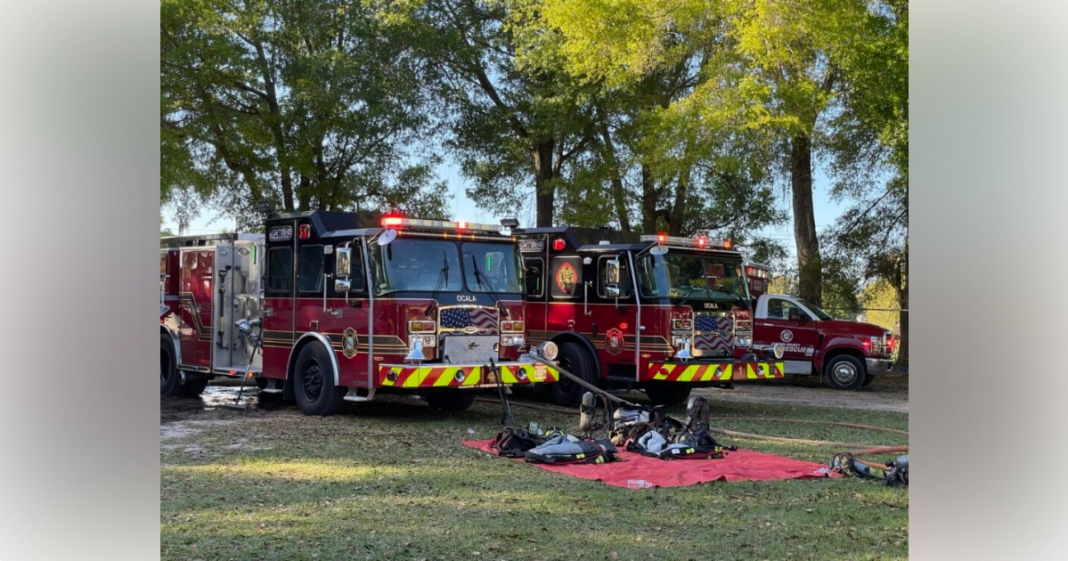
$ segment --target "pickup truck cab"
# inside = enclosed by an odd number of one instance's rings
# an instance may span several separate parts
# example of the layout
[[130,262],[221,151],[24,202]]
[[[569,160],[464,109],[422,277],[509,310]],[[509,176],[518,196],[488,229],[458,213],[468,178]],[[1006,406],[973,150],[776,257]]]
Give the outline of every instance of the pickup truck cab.
[[881,327],[866,323],[835,319],[815,305],[795,296],[779,294],[761,294],[754,300],[752,349],[756,354],[770,355],[783,362],[786,375],[822,375],[830,387],[841,390],[854,390],[871,383],[875,376],[887,373],[894,366],[891,358],[894,344],[892,334]]

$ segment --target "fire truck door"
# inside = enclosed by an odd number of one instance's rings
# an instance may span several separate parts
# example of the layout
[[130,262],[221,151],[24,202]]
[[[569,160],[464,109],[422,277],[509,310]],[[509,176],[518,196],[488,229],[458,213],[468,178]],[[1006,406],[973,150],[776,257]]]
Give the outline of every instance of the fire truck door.
[[[264,289],[263,320],[263,375],[268,378],[285,379],[290,352],[294,344],[294,332],[295,254],[292,242],[288,243],[268,246],[266,258],[266,281]],[[295,225],[288,230],[290,238],[296,229]],[[276,227],[280,230],[286,227]],[[285,243],[291,240],[283,239]]]
[[[808,368],[801,363],[810,363],[813,359],[816,343],[816,321],[806,311],[790,300],[779,298],[770,298],[767,303],[768,307],[766,316],[754,319],[754,348],[771,351],[779,344],[784,349],[783,360],[794,363],[795,368],[803,369]],[[793,370],[788,363],[787,370]]]
[[213,314],[214,252],[210,250],[183,250],[181,254],[180,292],[181,308],[181,325],[179,329],[181,345],[181,363],[186,366],[209,368],[211,364]]

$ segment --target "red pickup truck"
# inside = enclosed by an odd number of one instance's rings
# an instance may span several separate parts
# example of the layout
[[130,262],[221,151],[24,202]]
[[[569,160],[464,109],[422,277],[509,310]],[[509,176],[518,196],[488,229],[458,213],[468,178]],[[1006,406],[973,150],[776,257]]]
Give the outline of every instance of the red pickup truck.
[[870,384],[876,375],[885,374],[893,367],[892,354],[895,342],[891,333],[880,326],[867,323],[835,319],[817,306],[798,297],[780,294],[765,294],[770,269],[766,266],[748,262],[746,269],[752,303],[754,328],[752,346],[753,352],[783,360],[786,375],[822,375],[833,389],[853,390]]

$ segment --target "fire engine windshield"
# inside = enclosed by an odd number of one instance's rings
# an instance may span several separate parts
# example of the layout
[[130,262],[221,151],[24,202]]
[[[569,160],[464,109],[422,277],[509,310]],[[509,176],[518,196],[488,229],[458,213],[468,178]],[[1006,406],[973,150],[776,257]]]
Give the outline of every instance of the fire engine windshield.
[[448,292],[458,292],[462,290],[463,284],[459,252],[456,244],[452,242],[409,238],[398,238],[384,247],[372,245],[372,260],[374,291],[377,296],[401,291]]
[[514,245],[499,243],[482,243],[468,242],[462,244],[463,266],[467,289],[472,292],[517,293],[522,291],[520,280],[522,266],[519,253]]
[[638,270],[639,282],[643,297],[668,298],[676,305],[695,300],[736,302],[748,299],[748,292],[742,271],[741,259],[733,259],[727,256],[705,255],[692,255],[670,252],[660,256],[646,255],[640,260]]

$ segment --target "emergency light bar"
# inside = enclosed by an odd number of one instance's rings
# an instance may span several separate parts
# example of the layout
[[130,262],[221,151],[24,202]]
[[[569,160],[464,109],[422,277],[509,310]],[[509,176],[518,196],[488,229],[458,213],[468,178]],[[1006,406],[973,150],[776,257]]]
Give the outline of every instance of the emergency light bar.
[[703,249],[713,248],[731,250],[733,243],[729,240],[725,240],[717,242],[712,242],[706,237],[702,236],[695,238],[688,238],[669,236],[661,234],[655,235],[642,235],[639,241],[646,242],[654,242],[660,245],[670,245],[682,247],[689,247]]
[[412,219],[400,216],[384,216],[381,220],[381,226],[388,228],[415,228],[441,230],[457,231],[461,232],[468,231],[493,232],[499,233],[502,229],[501,225],[479,224],[471,223],[464,221],[451,222],[438,220],[434,220]]

